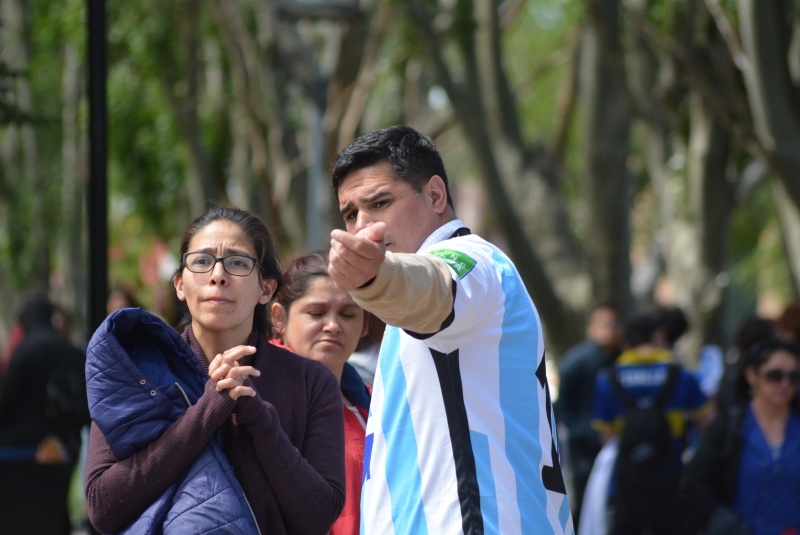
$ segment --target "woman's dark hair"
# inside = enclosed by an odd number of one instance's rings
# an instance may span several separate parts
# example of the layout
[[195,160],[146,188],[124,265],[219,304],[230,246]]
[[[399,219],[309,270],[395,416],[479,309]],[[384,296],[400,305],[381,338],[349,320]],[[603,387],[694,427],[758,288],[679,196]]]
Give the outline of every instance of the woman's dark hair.
[[293,302],[305,295],[311,280],[316,277],[329,277],[328,268],[328,251],[315,251],[293,259],[283,274],[283,284],[280,291],[276,292],[275,299],[288,312]]
[[[283,306],[287,314],[295,301],[305,295],[312,279],[319,277],[330,277],[328,270],[329,251],[315,251],[293,259],[283,274],[283,284],[280,291],[276,293],[275,301]],[[369,327],[366,335],[360,340],[356,350],[360,350],[381,339],[376,336],[382,336],[385,325],[381,320],[364,310],[364,320],[368,323]]]
[[[213,205],[206,213],[198,217],[188,226],[183,235],[180,247],[180,255],[181,263],[175,274],[180,276],[184,267],[183,256],[188,250],[189,244],[196,233],[210,224],[217,221],[227,221],[237,225],[252,242],[258,264],[259,280],[272,279],[277,282],[276,292],[280,290],[282,285],[282,276],[281,269],[272,235],[262,219],[254,213],[235,207],[225,207],[218,205]],[[253,328],[270,340],[273,336],[273,328],[267,304],[258,303],[255,308]],[[178,329],[183,330],[191,321],[191,313],[184,304],[185,313],[178,323]]]
[[[745,377],[745,369],[752,368],[756,373],[777,351],[784,351],[790,353],[800,363],[800,345],[780,339],[776,337],[766,339],[762,340],[753,344],[738,364],[739,370],[735,388],[735,399],[741,402],[748,401],[751,397],[750,386]],[[796,394],[792,401],[792,405],[796,410],[798,398]]]
[[432,140],[427,136],[407,126],[398,125],[363,134],[352,142],[337,155],[334,164],[331,179],[331,183],[337,195],[341,181],[352,172],[383,162],[389,162],[396,178],[409,184],[415,192],[421,192],[423,187],[433,175],[437,175],[441,177],[445,185],[448,206],[453,209],[453,203],[449,189],[448,179],[442,159]]
[[795,301],[786,306],[779,316],[775,319],[774,326],[781,336],[795,342],[800,342],[800,301]]
[[738,354],[737,360],[743,359],[748,353],[751,347],[764,340],[772,339],[776,336],[772,321],[758,316],[751,316],[741,322],[734,333],[733,338],[733,344]]

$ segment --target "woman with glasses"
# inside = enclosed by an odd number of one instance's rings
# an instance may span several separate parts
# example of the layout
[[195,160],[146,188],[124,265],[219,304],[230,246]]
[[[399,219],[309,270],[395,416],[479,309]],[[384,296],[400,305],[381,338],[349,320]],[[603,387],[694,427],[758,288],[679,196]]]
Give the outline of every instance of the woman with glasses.
[[[213,527],[223,533],[327,533],[345,503],[344,442],[340,394],[335,376],[323,365],[268,343],[273,335],[268,304],[281,282],[281,271],[270,232],[259,217],[243,210],[216,206],[192,222],[181,239],[181,265],[172,279],[178,299],[187,307],[177,346],[169,333],[157,329],[156,346],[177,347],[167,354],[167,365],[153,370],[151,355],[141,369],[143,390],[162,376],[178,375],[182,362],[196,360],[203,375],[196,401],[184,385],[165,404],[186,397],[186,411],[145,444],[137,437],[129,451],[115,448],[127,429],[146,434],[148,429],[138,429],[135,421],[103,428],[100,424],[113,418],[115,408],[102,405],[118,391],[99,392],[93,417],[86,471],[87,506],[92,524],[104,534],[129,529],[147,515],[156,532],[209,532],[215,513],[205,513],[200,524],[177,528],[172,519],[186,509],[175,511],[194,491],[181,489],[186,479],[216,468],[215,462],[196,468],[196,459],[208,444],[219,444],[240,486],[257,528],[241,524]],[[139,332],[134,343],[126,332],[115,346],[129,344],[133,358],[139,358],[148,339]],[[111,372],[86,365],[89,390]],[[138,309],[122,309],[103,323],[119,324]],[[96,332],[88,351],[106,354]],[[228,506],[214,508],[216,495],[201,504],[205,511],[223,510]],[[150,391],[156,404],[162,392],[158,385]],[[121,399],[117,413],[132,410]],[[216,475],[207,477],[210,485],[217,485]],[[171,501],[164,514],[163,500]],[[137,394],[133,384],[127,391]],[[171,497],[166,493],[178,485]]]
[[720,414],[707,430],[681,482],[681,490],[688,509],[690,528],[695,532],[707,534],[796,535],[800,532],[800,414],[797,391],[799,379],[800,345],[773,338],[755,344],[744,357],[735,393],[736,403]]

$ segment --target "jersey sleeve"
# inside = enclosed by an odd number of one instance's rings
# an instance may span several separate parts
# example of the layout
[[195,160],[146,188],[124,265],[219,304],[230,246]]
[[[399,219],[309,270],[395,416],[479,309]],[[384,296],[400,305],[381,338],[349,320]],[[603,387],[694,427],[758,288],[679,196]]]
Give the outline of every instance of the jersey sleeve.
[[442,325],[441,329],[426,340],[426,345],[440,352],[447,353],[470,342],[476,337],[502,336],[499,330],[503,317],[505,294],[500,274],[495,270],[495,263],[487,250],[461,239],[447,241],[424,253],[427,257],[439,260],[445,264],[450,271],[454,297],[450,315]]
[[685,400],[687,412],[692,416],[698,415],[710,410],[710,403],[707,397],[702,391],[699,383],[695,376],[684,370],[682,379],[686,394]]
[[395,254],[387,251],[385,260],[373,282],[365,287],[350,291],[351,295],[358,305],[372,313],[388,324],[410,331],[420,333],[433,333],[438,331],[452,313],[453,305],[453,290],[452,277],[449,267],[442,261],[436,258],[414,254]]
[[594,409],[593,414],[592,427],[599,432],[612,432],[614,428],[614,423],[618,415],[614,396],[609,379],[608,374],[600,374],[595,381],[594,400]]

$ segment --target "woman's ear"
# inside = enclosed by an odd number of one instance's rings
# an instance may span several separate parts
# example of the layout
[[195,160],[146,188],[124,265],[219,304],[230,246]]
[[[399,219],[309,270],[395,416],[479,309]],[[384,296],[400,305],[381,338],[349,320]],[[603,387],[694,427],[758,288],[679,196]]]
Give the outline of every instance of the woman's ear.
[[360,338],[362,338],[366,337],[369,331],[369,313],[365,311],[364,310],[362,332],[361,330]]
[[173,285],[176,291],[176,295],[179,301],[186,301],[185,295],[183,291],[183,284],[182,277],[177,274],[173,276]]
[[262,282],[262,293],[259,297],[258,302],[260,304],[267,304],[271,300],[276,289],[278,282],[274,279],[264,279]]
[[748,366],[744,368],[743,374],[744,372],[744,377],[746,381],[751,387],[756,383],[758,375],[754,367],[752,366]]
[[285,331],[286,321],[286,311],[284,307],[280,303],[275,302],[271,306],[272,321],[275,331],[279,336],[283,335]]

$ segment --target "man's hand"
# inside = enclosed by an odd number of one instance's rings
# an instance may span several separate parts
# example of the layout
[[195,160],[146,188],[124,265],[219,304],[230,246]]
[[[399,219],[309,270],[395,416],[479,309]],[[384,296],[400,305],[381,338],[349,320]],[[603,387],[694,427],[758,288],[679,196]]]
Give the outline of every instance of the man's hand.
[[384,240],[386,232],[386,225],[382,221],[361,229],[357,234],[351,234],[337,228],[331,232],[331,245],[328,270],[331,277],[338,288],[349,291],[364,285],[375,277],[385,258],[386,248]]

